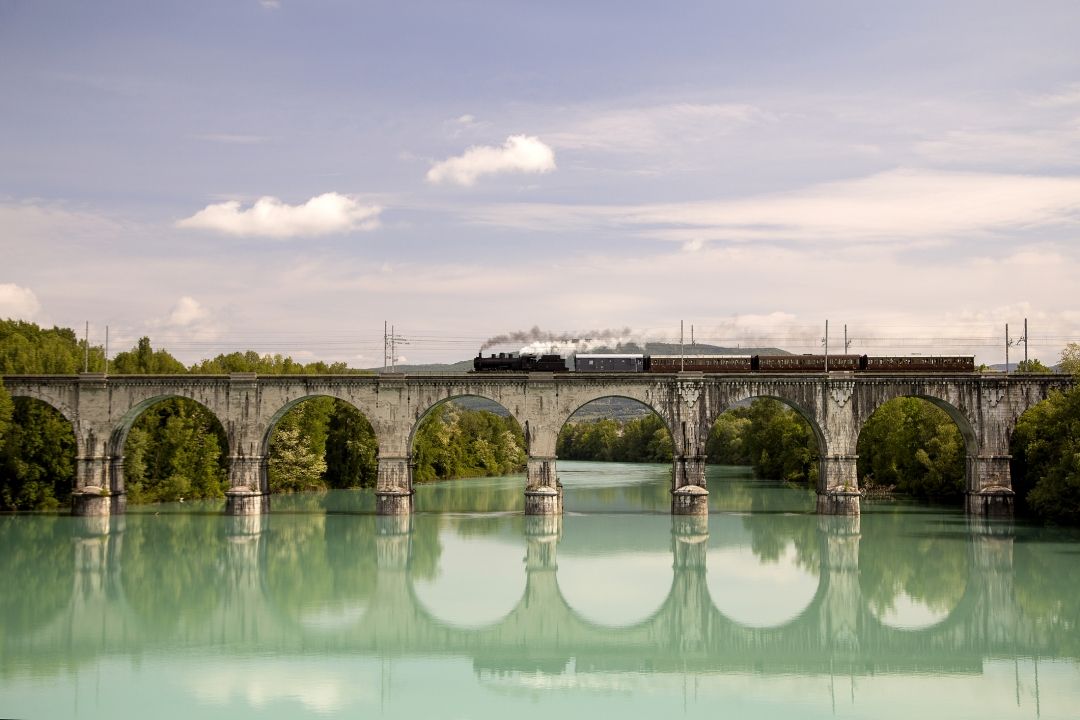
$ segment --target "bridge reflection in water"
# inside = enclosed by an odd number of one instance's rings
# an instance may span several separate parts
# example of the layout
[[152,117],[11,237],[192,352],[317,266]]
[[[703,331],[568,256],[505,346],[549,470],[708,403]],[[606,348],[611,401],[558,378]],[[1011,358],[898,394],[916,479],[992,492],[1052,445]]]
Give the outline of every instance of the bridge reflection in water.
[[[1077,658],[1076,612],[1054,596],[1053,552],[1025,561],[1021,581],[1014,566],[1017,535],[1012,526],[934,514],[890,531],[898,516],[837,517],[783,514],[680,516],[368,515],[281,513],[271,515],[133,514],[109,517],[1,518],[5,578],[21,590],[4,589],[3,673],[52,674],[99,658],[136,658],[175,651],[230,656],[323,654],[380,657],[465,656],[480,676],[505,677],[508,673],[623,672],[871,675],[885,673],[980,673],[987,658]],[[905,623],[904,608],[921,607],[924,613]],[[922,566],[931,576],[914,577]]]

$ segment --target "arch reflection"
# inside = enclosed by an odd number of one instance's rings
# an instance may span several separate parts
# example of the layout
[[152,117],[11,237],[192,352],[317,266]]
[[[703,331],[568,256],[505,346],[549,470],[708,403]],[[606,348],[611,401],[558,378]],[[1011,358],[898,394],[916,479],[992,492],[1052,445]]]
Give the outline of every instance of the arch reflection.
[[[418,602],[433,620],[458,628],[477,628],[494,625],[513,611],[525,594],[526,576],[519,528],[514,528],[510,518],[475,517],[447,517],[438,523],[439,565],[437,571],[426,577],[413,577],[412,588]],[[424,518],[432,522],[436,518]]]
[[[812,515],[713,516],[709,518],[634,517],[479,518],[426,515],[398,518],[351,515],[191,516],[134,514],[92,529],[50,519],[46,532],[28,534],[8,523],[1,528],[12,544],[25,534],[35,550],[69,570],[37,584],[39,607],[32,607],[5,589],[0,609],[25,625],[0,637],[5,654],[45,674],[108,655],[139,657],[183,646],[193,654],[252,656],[317,649],[330,655],[416,656],[450,654],[474,658],[475,667],[526,666],[557,674],[570,664],[613,673],[647,667],[657,672],[846,673],[976,671],[981,658],[1015,655],[1080,658],[1073,629],[1080,613],[1068,599],[1069,558],[1059,543],[1027,542],[1013,550],[1013,533],[997,528],[990,532],[938,517],[819,518]],[[623,580],[648,586],[649,596],[626,584],[607,587],[608,599],[632,590],[635,599],[607,614],[580,592],[583,582],[565,569],[579,562],[599,586],[600,559],[649,558]],[[917,627],[910,617],[885,615],[881,597],[897,606],[900,593],[935,599],[933,623]],[[733,602],[743,585],[756,583],[761,594],[788,594],[783,603],[754,608]],[[26,563],[9,562],[11,589],[28,580]],[[799,594],[788,584],[770,585],[754,573],[800,578]],[[927,572],[910,574],[906,555],[921,559]],[[1014,557],[1025,558],[1022,574],[1013,569]],[[13,559],[26,554],[12,546]]]

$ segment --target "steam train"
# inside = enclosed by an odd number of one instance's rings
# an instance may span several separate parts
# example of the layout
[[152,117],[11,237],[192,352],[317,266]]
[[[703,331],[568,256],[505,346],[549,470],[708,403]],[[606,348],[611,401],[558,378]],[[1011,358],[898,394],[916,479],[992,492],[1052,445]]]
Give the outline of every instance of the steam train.
[[484,357],[481,352],[474,360],[473,371],[479,373],[502,372],[655,373],[675,373],[681,371],[692,371],[706,373],[821,373],[829,371],[871,373],[969,373],[975,371],[974,356],[879,356],[857,355],[698,355],[582,354],[566,357],[557,354],[499,353]]

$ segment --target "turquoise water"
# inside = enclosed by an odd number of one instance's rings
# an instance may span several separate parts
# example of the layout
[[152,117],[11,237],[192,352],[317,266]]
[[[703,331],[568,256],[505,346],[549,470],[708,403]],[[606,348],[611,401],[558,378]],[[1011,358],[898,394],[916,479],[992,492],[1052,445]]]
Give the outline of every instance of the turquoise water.
[[413,518],[378,518],[370,490],[274,497],[270,516],[225,518],[218,503],[135,507],[125,516],[102,520],[43,515],[0,516],[0,718],[198,717],[577,718],[619,713],[621,717],[1072,718],[1080,706],[1080,534],[1007,523],[974,523],[957,510],[865,500],[861,519],[818,517],[812,491],[751,479],[739,468],[710,468],[711,515],[703,520],[670,517],[667,467],[561,462],[567,513],[561,518],[526,518],[521,514],[523,477],[479,479],[419,487]]

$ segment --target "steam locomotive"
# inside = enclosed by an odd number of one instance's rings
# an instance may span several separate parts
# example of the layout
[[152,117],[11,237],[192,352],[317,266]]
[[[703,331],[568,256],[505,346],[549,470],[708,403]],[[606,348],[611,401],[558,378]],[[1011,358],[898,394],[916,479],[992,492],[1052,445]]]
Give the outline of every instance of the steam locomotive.
[[484,357],[482,353],[474,359],[473,368],[476,373],[501,372],[655,373],[674,373],[682,371],[693,371],[707,373],[820,373],[829,371],[878,373],[969,373],[975,371],[974,356],[879,356],[857,355],[698,355],[582,354],[566,357],[557,354],[499,353]]

